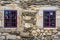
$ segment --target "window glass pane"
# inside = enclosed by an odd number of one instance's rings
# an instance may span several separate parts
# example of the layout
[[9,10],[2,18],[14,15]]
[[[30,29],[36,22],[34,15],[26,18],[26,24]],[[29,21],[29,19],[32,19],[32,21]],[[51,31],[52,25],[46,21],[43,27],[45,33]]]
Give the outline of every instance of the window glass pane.
[[11,13],[12,17],[12,19],[16,19],[16,11],[12,11]]
[[50,12],[50,18],[55,18],[55,14],[54,16],[55,13],[54,12]]
[[5,23],[5,27],[10,27],[10,23]]
[[45,24],[44,27],[49,27],[49,23],[43,23]]
[[12,19],[12,23],[16,22],[16,19]]
[[15,27],[16,27],[16,23],[12,23],[12,26]]
[[51,27],[55,27],[56,23],[55,25],[56,21],[55,22],[56,18],[56,14],[55,11],[50,12],[51,15],[50,16],[50,25]]
[[44,11],[44,16],[43,14],[44,18],[43,16],[44,23],[44,27],[48,27],[49,25],[49,12],[48,11]]
[[10,23],[10,19],[5,19],[5,23]]

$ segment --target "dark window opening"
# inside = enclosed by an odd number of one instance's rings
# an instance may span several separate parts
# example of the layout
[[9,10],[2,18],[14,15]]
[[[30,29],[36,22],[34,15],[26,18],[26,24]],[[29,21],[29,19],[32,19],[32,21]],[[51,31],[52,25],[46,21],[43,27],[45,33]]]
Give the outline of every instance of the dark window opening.
[[4,10],[4,27],[17,27],[17,10]]
[[44,27],[48,27],[53,28],[51,27],[56,27],[56,12],[51,10],[49,11],[44,11],[43,14],[43,25]]

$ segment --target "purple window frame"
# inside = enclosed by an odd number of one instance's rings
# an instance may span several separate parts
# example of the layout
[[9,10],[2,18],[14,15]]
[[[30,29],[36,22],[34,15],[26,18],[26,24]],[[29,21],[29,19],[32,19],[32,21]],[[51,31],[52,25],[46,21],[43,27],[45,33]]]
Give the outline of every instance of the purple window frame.
[[[17,10],[4,10],[4,27],[7,28],[13,28],[17,27]],[[7,18],[10,20],[10,24],[8,21],[9,25],[7,26],[6,27],[7,22],[6,21],[6,12],[9,12],[9,17],[11,18]],[[12,12],[15,12],[14,16],[15,14],[14,18],[15,16],[15,20],[14,24],[16,26],[12,26],[13,24],[12,20],[14,20],[12,17],[12,15],[13,17]]]
[[[43,12],[43,27],[46,28],[55,28],[56,26],[56,10],[44,10]],[[49,23],[49,26],[46,26],[44,23],[45,23],[44,19],[45,21],[44,16],[45,18],[44,14],[46,14],[44,12],[49,12],[48,16],[49,16],[48,20],[49,20],[48,24]],[[50,20],[51,18],[50,17],[50,13],[53,12],[54,12],[54,20],[55,26],[54,27],[50,25],[51,24]]]

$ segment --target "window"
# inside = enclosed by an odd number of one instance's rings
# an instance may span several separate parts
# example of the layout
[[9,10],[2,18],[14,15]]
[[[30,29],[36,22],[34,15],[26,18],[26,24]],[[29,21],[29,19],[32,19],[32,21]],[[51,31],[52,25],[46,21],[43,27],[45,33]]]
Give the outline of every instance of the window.
[[4,27],[17,27],[17,10],[4,10]]
[[51,10],[47,11],[48,10],[44,11],[43,12],[43,25],[44,27],[48,27],[52,28],[56,27],[56,12]]

